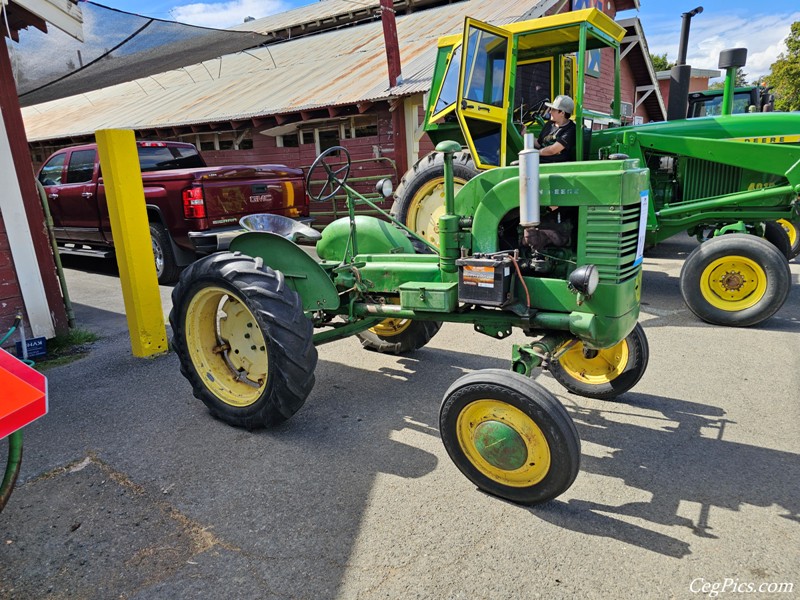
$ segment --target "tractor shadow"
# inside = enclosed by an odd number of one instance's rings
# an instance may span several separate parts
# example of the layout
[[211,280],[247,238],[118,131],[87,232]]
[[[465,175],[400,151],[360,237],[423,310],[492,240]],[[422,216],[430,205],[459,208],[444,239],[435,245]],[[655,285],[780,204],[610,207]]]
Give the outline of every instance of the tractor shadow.
[[[612,538],[669,557],[680,558],[691,555],[691,537],[717,538],[709,517],[712,507],[738,511],[745,504],[764,508],[776,505],[785,511],[782,517],[800,523],[800,499],[791,487],[800,477],[800,463],[796,454],[725,440],[725,429],[730,423],[723,409],[687,400],[628,392],[621,402],[597,402],[564,393],[548,376],[538,381],[556,392],[575,422],[582,440],[604,450],[593,455],[584,450],[580,472],[621,480],[628,488],[627,497],[651,496],[650,500],[628,502],[618,505],[597,502],[588,497],[555,500],[529,509],[531,515],[563,528],[588,535]],[[369,410],[374,392],[383,394],[381,406],[401,407],[405,415],[394,426],[415,428],[438,438],[438,405],[444,393],[453,381],[468,371],[485,368],[509,368],[505,360],[428,347],[420,352],[395,359],[395,365],[358,373],[355,384],[344,387],[346,412]],[[665,527],[679,527],[674,536],[663,533]],[[644,525],[630,522],[631,518],[643,520]],[[575,496],[576,487],[566,494]],[[627,410],[628,403],[636,410]]]
[[[627,496],[650,496],[650,500],[627,502],[619,505],[597,502],[586,496],[567,500],[557,499],[541,506],[529,508],[530,514],[563,528],[589,535],[611,538],[660,554],[680,559],[691,554],[691,538],[718,538],[709,517],[712,508],[739,511],[744,504],[765,508],[776,505],[784,511],[781,517],[800,523],[800,499],[791,487],[800,477],[800,463],[796,454],[725,440],[726,427],[732,424],[723,409],[697,402],[668,397],[628,392],[620,402],[598,402],[567,394],[547,375],[539,376],[539,382],[555,392],[574,420],[583,441],[602,451],[583,451],[581,472],[621,480],[629,489]],[[358,388],[382,389],[390,402],[400,402],[420,430],[437,437],[438,406],[445,389],[462,374],[480,368],[508,368],[508,361],[436,348],[427,348],[419,352],[396,359],[395,366],[359,374]],[[349,401],[352,407],[363,406],[363,394],[354,394]],[[663,533],[664,527],[679,528],[674,536]],[[400,394],[390,389],[400,380]],[[631,517],[645,523],[633,524]]]
[[[608,403],[608,409],[584,408],[579,398],[570,397],[568,409],[577,426],[583,441],[602,446],[606,451],[605,456],[582,455],[581,471],[622,480],[626,486],[649,493],[651,500],[613,505],[582,499],[556,500],[530,511],[538,517],[567,529],[591,535],[611,538],[664,555],[679,558],[692,554],[689,542],[622,520],[631,516],[659,526],[678,527],[700,538],[719,538],[709,520],[711,507],[737,511],[745,504],[764,508],[776,505],[786,512],[781,517],[800,523],[800,499],[793,488],[800,475],[800,462],[796,454],[724,440],[725,427],[733,422],[726,419],[724,410],[698,403],[666,397],[629,393],[623,398],[638,409],[629,413],[622,403]],[[618,420],[633,416],[640,422],[642,417],[640,408],[648,410],[654,427],[636,425]],[[679,509],[682,502],[694,503],[700,507],[693,519],[680,515]]]

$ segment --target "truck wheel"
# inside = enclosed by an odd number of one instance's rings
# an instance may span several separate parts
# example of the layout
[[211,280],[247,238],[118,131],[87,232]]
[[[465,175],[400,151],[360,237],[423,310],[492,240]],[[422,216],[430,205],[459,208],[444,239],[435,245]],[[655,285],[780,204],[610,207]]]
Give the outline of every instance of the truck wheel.
[[[444,157],[442,153],[433,152],[418,160],[402,178],[395,193],[396,198],[391,209],[391,215],[424,239],[436,245],[439,241],[438,225],[440,216],[444,214],[445,205],[444,190]],[[456,193],[479,172],[468,152],[464,151],[453,154],[454,176],[454,187]]]
[[761,238],[747,234],[726,234],[703,243],[692,252],[683,265],[680,276],[680,289],[685,302],[692,312],[701,319],[712,324],[730,326],[748,326],[758,324],[772,316],[784,303],[789,293],[791,277],[788,261],[773,245]]
[[641,325],[637,323],[631,333],[622,341],[610,348],[586,354],[581,341],[571,347],[556,361],[550,365],[549,370],[556,380],[569,391],[578,395],[594,399],[611,400],[631,389],[641,378],[646,370],[649,359],[649,347],[645,333]]
[[800,219],[796,220],[781,219],[776,222],[787,232],[790,243],[790,254],[789,259],[792,259],[800,255]]
[[169,318],[173,333],[172,344],[180,360],[181,372],[191,383],[195,397],[203,401],[213,415],[231,425],[250,429],[275,425],[288,419],[301,407],[313,387],[317,353],[312,341],[313,326],[303,312],[300,297],[286,285],[283,274],[263,265],[262,259],[227,252],[210,255],[188,266],[172,293],[173,308]]
[[775,221],[767,221],[765,225],[764,239],[772,244],[789,260],[793,259],[792,250],[792,244],[787,230],[779,223]]
[[159,223],[150,223],[150,232],[153,252],[155,260],[156,270],[159,284],[165,285],[174,283],[178,278],[181,270],[177,263],[172,247],[170,237],[164,227]]
[[497,369],[485,369],[468,374],[455,381],[446,392],[440,409],[439,424],[442,441],[450,457],[462,473],[481,490],[514,502],[532,504],[545,502],[558,496],[571,486],[577,475],[580,463],[580,438],[571,417],[553,395],[531,379],[516,373]]
[[418,321],[407,319],[386,319],[369,329],[357,334],[364,348],[374,351],[385,353],[402,354],[418,350],[428,343],[441,327],[441,323],[432,321]]

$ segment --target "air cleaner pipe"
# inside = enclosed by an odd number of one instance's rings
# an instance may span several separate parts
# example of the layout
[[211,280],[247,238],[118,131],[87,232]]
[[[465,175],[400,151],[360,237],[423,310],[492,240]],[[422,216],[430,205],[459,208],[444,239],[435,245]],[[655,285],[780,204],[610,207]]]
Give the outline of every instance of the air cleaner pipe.
[[520,207],[520,226],[525,227],[539,226],[540,221],[539,182],[539,171],[540,153],[534,146],[534,135],[527,132],[524,137],[524,148],[519,154],[519,185]]

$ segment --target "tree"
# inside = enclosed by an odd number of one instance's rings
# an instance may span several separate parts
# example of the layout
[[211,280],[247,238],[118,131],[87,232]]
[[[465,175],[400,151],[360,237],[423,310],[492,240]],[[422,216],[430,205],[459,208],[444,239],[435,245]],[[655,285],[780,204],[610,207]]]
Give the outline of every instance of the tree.
[[777,61],[771,65],[771,72],[766,78],[767,84],[772,87],[776,98],[775,109],[781,111],[793,111],[800,110],[800,20],[791,24],[791,31],[786,40],[786,51],[780,54]]
[[660,55],[650,54],[651,60],[655,71],[665,71],[671,69],[674,65],[674,63],[668,61],[667,56],[666,52]]
[[[734,83],[735,87],[743,87],[748,86],[747,79],[747,75],[740,66],[736,72],[735,77],[735,81]],[[709,89],[723,89],[725,84],[723,80],[709,85]]]

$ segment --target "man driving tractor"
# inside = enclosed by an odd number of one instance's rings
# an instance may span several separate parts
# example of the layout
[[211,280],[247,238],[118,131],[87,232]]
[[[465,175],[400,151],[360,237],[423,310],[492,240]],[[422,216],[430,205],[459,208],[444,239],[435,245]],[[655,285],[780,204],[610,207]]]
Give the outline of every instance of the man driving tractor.
[[574,102],[568,95],[559,95],[551,102],[544,103],[550,110],[550,119],[544,126],[535,143],[535,147],[540,150],[540,163],[549,163],[575,161],[576,125],[570,118],[575,108]]

